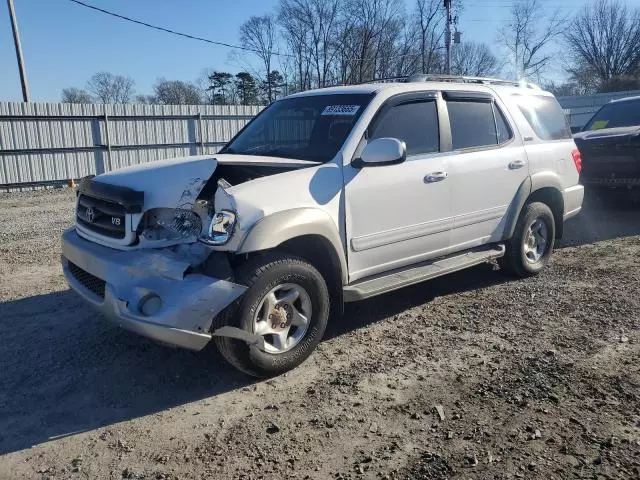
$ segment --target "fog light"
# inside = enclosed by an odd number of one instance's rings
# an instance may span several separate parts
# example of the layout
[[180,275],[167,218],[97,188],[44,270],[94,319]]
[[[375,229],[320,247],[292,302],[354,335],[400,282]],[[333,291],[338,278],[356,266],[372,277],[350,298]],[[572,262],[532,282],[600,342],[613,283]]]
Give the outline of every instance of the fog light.
[[148,294],[141,299],[139,303],[139,310],[143,315],[148,316],[152,316],[156,314],[160,309],[162,305],[162,302],[159,296],[155,294]]

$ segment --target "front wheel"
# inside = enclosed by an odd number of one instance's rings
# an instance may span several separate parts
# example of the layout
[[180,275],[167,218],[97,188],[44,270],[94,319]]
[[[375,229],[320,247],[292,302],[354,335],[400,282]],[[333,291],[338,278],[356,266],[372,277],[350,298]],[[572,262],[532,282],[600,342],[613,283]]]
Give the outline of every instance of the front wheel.
[[525,205],[518,219],[512,238],[506,242],[506,251],[504,257],[499,259],[499,264],[503,269],[520,277],[532,276],[538,274],[548,263],[553,250],[555,238],[555,223],[553,213],[546,204],[539,202],[533,202]]
[[229,308],[215,320],[214,328],[230,325],[260,336],[264,338],[264,351],[249,347],[245,342],[227,337],[214,337],[219,351],[228,362],[243,372],[256,377],[267,377],[277,375],[296,367],[310,355],[322,338],[328,321],[330,300],[326,282],[317,269],[304,260],[284,254],[269,254],[256,257],[238,269],[236,282],[250,287],[236,304]]

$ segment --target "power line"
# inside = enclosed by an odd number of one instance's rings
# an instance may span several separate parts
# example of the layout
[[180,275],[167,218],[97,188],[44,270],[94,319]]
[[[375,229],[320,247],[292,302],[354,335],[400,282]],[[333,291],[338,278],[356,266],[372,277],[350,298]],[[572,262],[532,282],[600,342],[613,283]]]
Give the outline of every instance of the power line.
[[[257,53],[262,53],[261,51],[247,47],[212,40],[205,38],[179,32],[167,28],[154,25],[138,20],[110,11],[92,5],[79,0],[68,0],[71,2],[102,13],[127,21],[178,36],[204,42],[215,45]],[[384,57],[379,58],[387,60],[408,57],[417,57],[421,55],[420,53],[417,54],[402,54]],[[273,51],[269,53],[273,55],[293,58],[296,55]],[[369,60],[368,57],[361,58],[357,57],[347,57],[346,60],[355,61]]]
[[[138,20],[110,11],[92,5],[78,0],[68,0],[71,2],[102,13],[127,21],[178,36],[204,42],[215,45],[257,53],[261,53],[260,51],[252,48],[239,45],[230,44],[188,34],[180,32],[160,26],[154,25]],[[293,55],[274,51],[270,53],[278,56],[293,57]]]

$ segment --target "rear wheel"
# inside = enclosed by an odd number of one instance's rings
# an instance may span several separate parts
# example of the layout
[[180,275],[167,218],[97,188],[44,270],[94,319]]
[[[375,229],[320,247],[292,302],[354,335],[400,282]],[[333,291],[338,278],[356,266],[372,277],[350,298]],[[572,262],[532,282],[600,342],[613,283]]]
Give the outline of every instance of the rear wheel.
[[507,271],[521,277],[534,275],[540,272],[548,263],[553,250],[555,238],[555,223],[553,213],[546,204],[539,202],[533,202],[525,205],[518,219],[512,238],[506,242],[506,249],[505,256],[499,259],[500,266]]
[[270,254],[257,257],[238,269],[237,282],[250,288],[239,300],[216,319],[214,328],[230,325],[260,336],[264,339],[264,351],[248,346],[245,342],[227,337],[214,337],[217,347],[226,360],[240,370],[253,376],[264,377],[278,375],[299,365],[310,355],[322,338],[327,324],[329,312],[329,293],[323,277],[312,265],[299,258],[281,254]]

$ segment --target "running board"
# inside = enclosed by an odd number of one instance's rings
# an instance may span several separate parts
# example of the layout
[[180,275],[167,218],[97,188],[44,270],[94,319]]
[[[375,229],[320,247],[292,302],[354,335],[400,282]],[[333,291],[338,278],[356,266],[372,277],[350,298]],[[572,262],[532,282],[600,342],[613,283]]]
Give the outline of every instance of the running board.
[[344,287],[343,293],[345,303],[364,299],[428,280],[502,257],[505,253],[505,245],[493,245],[489,248],[475,249],[441,258],[424,262],[363,279]]

